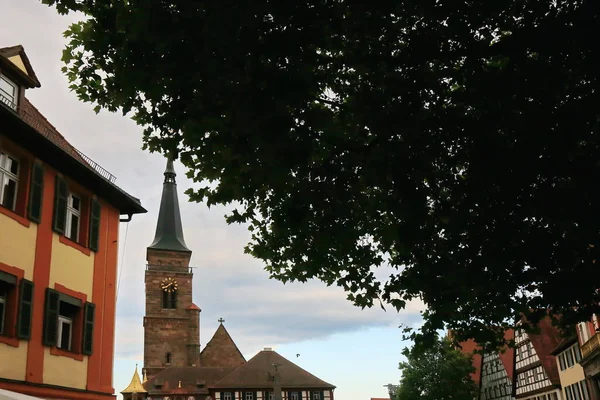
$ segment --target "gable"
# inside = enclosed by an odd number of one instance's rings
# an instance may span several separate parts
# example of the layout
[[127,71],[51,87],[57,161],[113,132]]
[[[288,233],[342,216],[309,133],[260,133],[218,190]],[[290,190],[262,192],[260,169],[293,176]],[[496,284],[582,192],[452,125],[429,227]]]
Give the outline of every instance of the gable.
[[16,66],[24,73],[28,75],[29,75],[24,63],[23,64],[23,60],[20,55],[14,55],[16,56],[8,57],[9,62],[10,61]]
[[41,86],[22,45],[18,45],[16,46],[0,48],[0,66],[8,70],[16,76],[26,88],[39,87]]
[[245,359],[235,343],[223,325],[221,323],[213,336],[202,351],[200,355],[200,365],[203,367],[217,367],[221,368],[236,367],[246,363]]

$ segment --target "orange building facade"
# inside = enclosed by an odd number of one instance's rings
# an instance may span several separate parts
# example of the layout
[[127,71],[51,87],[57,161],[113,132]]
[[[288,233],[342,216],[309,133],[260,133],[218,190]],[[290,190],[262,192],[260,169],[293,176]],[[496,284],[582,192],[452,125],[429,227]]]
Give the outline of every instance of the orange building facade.
[[41,86],[22,47],[0,48],[0,361],[0,388],[47,399],[114,399],[112,379],[114,347],[118,240],[119,222],[130,220],[133,214],[146,212],[138,200],[118,188],[114,183],[115,178],[69,144],[64,138],[25,97],[25,90]]

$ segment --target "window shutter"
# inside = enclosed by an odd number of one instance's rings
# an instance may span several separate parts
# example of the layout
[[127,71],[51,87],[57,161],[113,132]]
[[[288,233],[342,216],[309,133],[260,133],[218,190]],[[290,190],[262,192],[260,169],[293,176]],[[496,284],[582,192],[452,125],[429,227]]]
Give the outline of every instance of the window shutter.
[[95,305],[91,303],[86,302],[84,306],[84,319],[82,349],[82,354],[88,355],[92,355],[93,345],[94,321],[95,313]]
[[91,203],[90,222],[89,226],[90,226],[89,242],[88,247],[93,251],[98,251],[99,239],[100,220],[101,212],[101,208],[100,204],[96,199],[92,199]]
[[66,218],[67,204],[68,190],[66,182],[64,179],[57,175],[55,182],[54,208],[53,223],[53,227],[54,231],[60,234],[64,234],[66,225]]
[[58,325],[59,307],[59,292],[49,288],[46,289],[45,302],[44,325],[43,344],[47,346],[56,346],[57,342]]
[[44,171],[42,165],[38,163],[34,163],[32,169],[30,186],[28,210],[28,215],[29,219],[40,224],[42,211],[43,195]]
[[19,289],[19,306],[17,326],[17,337],[20,339],[29,340],[31,337],[31,327],[34,283],[25,279],[21,279]]

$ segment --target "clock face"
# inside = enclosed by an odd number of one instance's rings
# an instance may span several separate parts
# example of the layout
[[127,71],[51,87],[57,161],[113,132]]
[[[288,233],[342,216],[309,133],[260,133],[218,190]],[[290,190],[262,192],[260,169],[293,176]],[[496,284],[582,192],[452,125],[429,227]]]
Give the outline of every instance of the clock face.
[[176,280],[173,278],[169,277],[164,279],[161,283],[161,287],[163,291],[170,292],[174,292],[178,290],[178,284]]

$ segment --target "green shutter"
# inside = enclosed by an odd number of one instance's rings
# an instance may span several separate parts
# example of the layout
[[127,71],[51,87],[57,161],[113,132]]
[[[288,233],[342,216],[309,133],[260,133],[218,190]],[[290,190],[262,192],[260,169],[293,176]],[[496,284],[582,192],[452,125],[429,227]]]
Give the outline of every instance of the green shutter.
[[91,355],[93,350],[93,341],[94,325],[95,309],[95,305],[91,303],[86,302],[84,306],[84,316],[82,348],[82,354]]
[[89,242],[88,247],[94,251],[98,251],[100,225],[101,209],[100,203],[96,199],[92,199],[91,203],[90,222],[89,226],[90,226]]
[[40,224],[41,220],[43,197],[44,171],[42,165],[38,163],[34,163],[32,169],[30,186],[28,210],[28,215],[29,219]]
[[66,182],[64,179],[57,175],[55,182],[54,208],[53,223],[53,227],[54,231],[60,234],[64,234],[66,225],[66,218],[67,204],[68,190]]
[[44,325],[43,344],[47,346],[56,346],[57,342],[58,325],[59,307],[59,292],[49,288],[46,289],[45,302]]
[[19,306],[17,326],[17,337],[21,339],[28,340],[31,338],[31,326],[33,306],[33,294],[34,286],[33,282],[25,279],[21,279],[19,289]]

